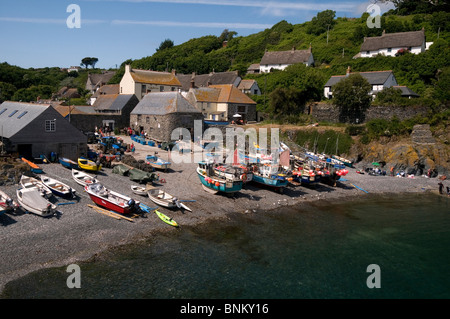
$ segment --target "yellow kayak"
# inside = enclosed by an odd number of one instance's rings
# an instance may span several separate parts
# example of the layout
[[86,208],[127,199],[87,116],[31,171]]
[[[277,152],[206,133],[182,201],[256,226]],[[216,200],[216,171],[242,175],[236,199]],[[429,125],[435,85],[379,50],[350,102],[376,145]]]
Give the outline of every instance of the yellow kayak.
[[86,159],[79,158],[78,160],[78,164],[80,168],[89,171],[100,171],[102,166],[101,164],[98,165],[94,162],[90,160]]
[[157,210],[155,210],[155,212],[161,220],[170,225],[176,227],[178,227],[178,224],[171,218],[162,213]]

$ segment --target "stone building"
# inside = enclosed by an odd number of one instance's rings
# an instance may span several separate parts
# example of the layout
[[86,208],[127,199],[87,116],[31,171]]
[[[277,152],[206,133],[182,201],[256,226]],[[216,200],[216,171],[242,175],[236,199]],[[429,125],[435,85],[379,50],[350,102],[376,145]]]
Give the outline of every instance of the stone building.
[[139,132],[145,131],[150,139],[160,142],[168,142],[172,141],[172,132],[178,128],[185,128],[190,132],[192,139],[194,136],[194,125],[196,120],[200,120],[203,126],[203,114],[190,103],[178,92],[161,92],[159,93],[150,93],[144,96],[143,98],[130,114],[130,127]]

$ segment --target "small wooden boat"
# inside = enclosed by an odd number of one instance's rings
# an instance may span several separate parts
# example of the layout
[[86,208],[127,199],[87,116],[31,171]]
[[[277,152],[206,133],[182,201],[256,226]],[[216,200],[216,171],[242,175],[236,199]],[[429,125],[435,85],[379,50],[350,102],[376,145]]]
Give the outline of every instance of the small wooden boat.
[[157,155],[148,155],[146,158],[146,163],[157,169],[164,170],[166,170],[170,168],[171,164],[170,162],[166,161],[161,158],[156,156]]
[[26,163],[30,166],[31,171],[34,173],[39,174],[43,172],[42,168],[41,168],[36,164],[28,160],[23,157],[22,156],[22,161]]
[[62,166],[72,169],[78,169],[78,164],[74,161],[67,158],[62,157],[58,159],[60,160],[59,161]]
[[8,195],[4,192],[0,190],[0,215],[6,212],[8,212],[15,211],[19,206],[17,202],[15,201]]
[[43,184],[52,191],[52,193],[58,196],[65,198],[70,198],[74,197],[75,191],[74,189],[73,189],[69,186],[57,180],[47,176],[42,175],[40,178]]
[[175,221],[171,218],[162,213],[157,210],[155,210],[156,215],[163,221],[168,224],[175,227],[179,227],[179,226],[176,221]]
[[192,210],[175,197],[169,194],[163,190],[156,188],[151,188],[153,189],[148,190],[148,195],[153,202],[161,206],[168,208],[177,208],[184,209],[188,211],[192,211]]
[[19,204],[23,209],[27,211],[38,215],[44,217],[52,216],[56,212],[57,206],[51,203],[47,199],[43,198],[38,190],[34,188],[19,188],[16,192]]
[[134,185],[131,185],[131,188],[132,192],[138,195],[144,196],[148,196],[147,192],[148,192],[149,189],[146,187]]
[[80,171],[73,169],[72,170],[72,176],[75,181],[79,184],[83,186],[85,186],[91,184],[98,183],[98,180],[92,176],[89,175],[81,171]]
[[81,169],[89,171],[93,171],[96,172],[101,170],[102,166],[101,164],[98,164],[93,161],[87,159],[81,158],[79,158],[78,161],[78,165]]
[[118,213],[123,214],[128,214],[133,212],[139,208],[139,202],[134,201],[132,198],[126,196],[110,190],[106,188],[100,183],[90,184],[85,186],[85,190],[88,194],[93,202],[100,206]]
[[44,184],[39,180],[35,178],[22,175],[20,180],[20,184],[23,188],[28,189],[35,189],[39,191],[42,197],[48,198],[52,195],[52,191]]

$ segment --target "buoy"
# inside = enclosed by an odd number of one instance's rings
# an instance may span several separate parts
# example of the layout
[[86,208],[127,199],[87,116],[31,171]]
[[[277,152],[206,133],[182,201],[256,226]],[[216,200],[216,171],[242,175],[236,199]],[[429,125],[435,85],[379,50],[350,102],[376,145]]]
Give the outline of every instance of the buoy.
[[217,181],[215,184],[216,187],[219,187],[220,185],[219,181],[218,183]]

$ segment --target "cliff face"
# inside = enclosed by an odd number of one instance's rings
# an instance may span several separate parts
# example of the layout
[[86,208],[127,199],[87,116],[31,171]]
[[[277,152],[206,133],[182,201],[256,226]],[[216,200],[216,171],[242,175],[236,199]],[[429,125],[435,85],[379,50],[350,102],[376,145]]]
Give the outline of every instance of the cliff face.
[[421,175],[426,174],[429,169],[434,170],[439,174],[446,175],[450,175],[450,146],[434,138],[428,125],[416,125],[413,130],[409,138],[395,141],[384,139],[365,145],[357,143],[353,146],[351,153],[352,157],[362,159],[359,165],[370,167],[372,162],[380,162],[385,165],[384,169],[388,171],[393,167],[395,172],[403,170],[409,174]]

